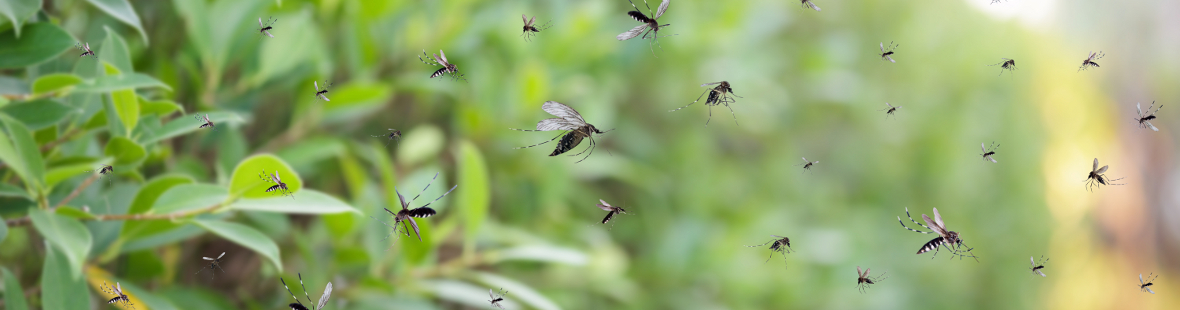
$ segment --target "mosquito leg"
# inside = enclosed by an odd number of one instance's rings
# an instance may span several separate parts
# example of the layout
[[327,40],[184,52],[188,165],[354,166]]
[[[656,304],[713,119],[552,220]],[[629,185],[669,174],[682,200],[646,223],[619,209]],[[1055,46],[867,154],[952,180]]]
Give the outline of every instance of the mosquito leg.
[[[563,133],[556,136],[556,137],[546,141],[536,144],[528,146],[513,148],[516,149],[520,149],[529,148],[541,145],[550,142],[559,138],[565,135],[565,133]],[[528,131],[539,131],[537,130],[527,130],[515,129],[513,130]]]
[[759,245],[747,246],[748,247],[761,247],[776,241],[778,240],[772,240],[770,241]]
[[424,205],[418,208],[424,208],[437,201],[441,199],[451,192],[456,188],[457,188],[457,183],[456,185],[452,187],[452,188],[442,195],[431,202]]
[[699,101],[699,99],[703,98],[704,94],[708,93],[708,92],[712,91],[711,89],[707,89],[706,91],[699,96],[698,97],[698,98],[688,105],[673,110],[669,110],[669,112],[674,112],[692,105]]
[[574,163],[579,163],[583,161],[589,157],[592,153],[596,145],[596,143],[593,138],[592,136],[589,136],[590,143],[587,149],[587,150],[582,151],[585,152],[589,151],[589,153],[585,155],[585,157]]
[[927,226],[917,222],[914,220],[913,220],[908,211],[908,208],[906,208],[907,217],[914,223],[929,230],[934,231],[936,231],[935,230]]
[[739,125],[736,116],[735,112],[733,111],[731,106],[727,103],[725,104],[724,104],[731,112],[731,114],[733,117],[735,121],[735,125]]
[[436,172],[436,174],[432,179],[420,193],[412,198],[410,202],[411,203],[429,188],[436,179],[439,174],[439,173]]
[[913,229],[906,226],[904,224],[900,219],[900,217],[898,217],[899,224],[904,228],[908,230],[924,234],[930,234],[933,232],[925,232]]

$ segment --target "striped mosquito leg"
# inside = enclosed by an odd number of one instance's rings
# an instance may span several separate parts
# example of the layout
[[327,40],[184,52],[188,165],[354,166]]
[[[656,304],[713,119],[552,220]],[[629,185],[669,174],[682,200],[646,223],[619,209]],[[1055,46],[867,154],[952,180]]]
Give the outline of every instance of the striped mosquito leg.
[[924,234],[930,234],[933,232],[928,232],[920,231],[910,228],[904,225],[904,224],[900,219],[900,217],[898,217],[899,224],[904,228],[908,230]]
[[456,188],[457,188],[457,183],[456,185],[452,187],[452,188],[442,195],[431,202],[424,205],[416,209],[424,208],[435,202],[436,202],[444,197],[451,192]]
[[929,230],[934,231],[936,231],[935,230],[923,224],[919,223],[912,219],[912,216],[909,214],[908,209],[907,207],[906,209],[907,217],[914,223]]
[[410,202],[412,203],[417,198],[428,189],[437,178],[439,174],[439,173],[436,172],[436,174],[432,179],[420,193],[412,198]]
[[[563,133],[549,140],[536,144],[528,146],[515,148],[513,149],[518,149],[529,148],[541,145],[558,139],[565,135],[565,133]],[[510,128],[510,129],[522,131],[541,131],[539,130],[529,130]]]

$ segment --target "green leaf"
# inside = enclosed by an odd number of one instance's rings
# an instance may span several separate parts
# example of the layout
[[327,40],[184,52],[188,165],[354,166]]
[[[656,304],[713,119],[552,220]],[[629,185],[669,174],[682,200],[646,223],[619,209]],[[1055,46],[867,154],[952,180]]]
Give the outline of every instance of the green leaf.
[[140,115],[138,97],[133,90],[129,89],[113,91],[111,94],[112,101],[117,115],[125,128],[126,132],[130,133],[137,125]]
[[24,124],[0,112],[0,120],[4,123],[8,135],[0,135],[0,160],[5,162],[32,188],[43,188],[45,177],[45,166],[39,150],[30,131]]
[[83,265],[88,254],[92,243],[92,237],[88,229],[76,219],[56,214],[52,214],[40,209],[30,208],[28,213],[36,230],[56,248],[61,251],[68,263],[72,278],[81,277]]
[[359,211],[345,202],[324,193],[314,190],[306,189],[302,191],[293,199],[289,197],[274,197],[258,199],[242,199],[230,204],[230,208],[241,210],[260,211],[303,214],[330,214],[348,212],[360,214]]
[[115,157],[114,165],[127,166],[132,166],[140,164],[146,156],[146,151],[144,147],[137,144],[132,140],[122,137],[113,137],[107,142],[104,152],[105,156]]
[[134,198],[126,214],[138,214],[147,212],[165,192],[175,186],[194,183],[194,181],[190,176],[176,174],[178,175],[164,175],[154,178],[145,184],[139,191]]
[[[51,188],[63,181],[78,175],[90,173],[95,173],[86,171],[93,170],[103,165],[109,164],[112,161],[108,158],[102,158],[100,159],[94,159],[76,162],[72,161],[66,164],[60,164],[50,167],[46,174],[46,188]],[[108,182],[104,180],[103,182]]]
[[94,215],[83,211],[79,209],[68,206],[64,206],[55,208],[53,213],[77,219],[92,219],[96,217]]
[[67,73],[55,73],[38,77],[34,82],[32,86],[32,91],[34,95],[39,95],[61,90],[73,86],[82,82],[82,78],[76,75]]
[[32,200],[26,191],[17,186],[5,183],[0,183],[0,197],[18,197],[27,199]]
[[[275,38],[266,38],[262,44],[258,62],[260,66],[250,78],[250,84],[254,86],[260,85],[273,78],[281,76],[303,64],[307,64],[320,57],[323,53],[323,48],[316,46],[308,46],[304,48],[294,49],[288,48],[293,44],[298,44],[302,42],[320,42],[324,40],[317,29],[311,15],[311,10],[301,10],[297,15],[285,15],[277,16],[282,25],[275,25],[276,29],[271,31]],[[253,24],[257,24],[256,20]],[[279,29],[283,31],[275,31]]]
[[458,162],[458,179],[456,184],[463,184],[464,189],[457,192],[456,200],[460,211],[464,214],[464,228],[465,234],[464,253],[473,254],[476,238],[479,232],[479,226],[483,223],[487,216],[490,198],[489,172],[484,159],[478,148],[471,141],[464,140],[459,142],[455,155]]
[[275,265],[278,270],[283,270],[279,249],[275,242],[260,232],[248,226],[240,224],[221,221],[203,220],[193,220],[192,223],[230,241],[250,249],[269,259]]
[[142,26],[140,19],[130,4],[127,0],[87,0],[93,5],[94,5],[109,15],[135,28],[142,35],[145,45],[148,41],[148,37]]
[[5,222],[1,216],[0,218],[0,244],[2,244],[8,232],[8,229],[6,221]]
[[22,24],[25,21],[39,10],[42,5],[42,0],[6,0],[4,1],[0,1],[0,15],[6,16],[11,22],[15,31],[16,36],[19,37]]
[[[0,266],[0,271],[3,275],[3,278],[5,290],[4,295],[6,308],[12,310],[27,310],[28,308],[26,299],[25,299],[23,290],[17,278],[6,268]],[[0,241],[3,241],[3,233],[0,233]],[[0,229],[3,229],[4,224],[0,223]]]
[[40,130],[54,125],[67,117],[69,113],[83,111],[70,107],[51,99],[40,99],[34,101],[5,105],[0,111],[20,121],[28,126],[30,130]]
[[160,87],[169,91],[173,90],[168,85],[150,76],[139,73],[124,73],[117,75],[106,75],[98,77],[93,80],[85,81],[77,86],[76,92],[106,93],[124,89],[134,89],[154,87]]
[[55,247],[47,247],[41,277],[41,302],[43,310],[66,310],[91,309],[89,292],[84,279],[80,274],[71,274],[72,263],[68,260],[68,255]]
[[165,191],[156,201],[147,213],[154,214],[165,214],[204,208],[216,205],[223,202],[229,197],[224,187],[208,184],[180,184],[172,187]]
[[97,53],[98,59],[115,67],[121,72],[128,73],[134,72],[129,50],[124,39],[108,26],[104,26],[107,35]]
[[265,172],[267,174],[277,173],[281,180],[286,183],[291,193],[297,193],[302,187],[302,181],[290,166],[283,160],[271,154],[258,154],[245,159],[234,168],[230,182],[229,191],[232,195],[247,198],[265,198],[274,197],[278,194],[265,192],[266,188],[273,184],[264,181],[259,175]]
[[0,33],[0,69],[9,69],[22,68],[49,60],[69,49],[77,42],[64,30],[58,26],[45,22],[25,24],[22,36],[18,39],[15,34],[7,31]]
[[[195,120],[191,117],[178,117],[157,130],[145,132],[145,136],[140,139],[144,144],[149,144],[181,135],[200,130],[212,130],[207,128],[201,129],[200,126],[203,122]],[[246,122],[239,114],[231,112],[211,112],[206,114],[215,125],[214,129],[228,124],[241,124]]]
[[183,112],[183,107],[177,103],[169,100],[165,100],[151,101],[141,97],[139,98],[140,106],[140,112],[144,115],[155,114],[162,117],[172,114],[174,112],[179,111]]
[[495,274],[483,272],[474,272],[473,276],[477,281],[481,282],[490,287],[497,287],[513,293],[516,300],[528,305],[532,308],[544,310],[551,310],[562,309],[557,304],[540,293],[528,285],[506,277]]
[[397,148],[398,154],[398,158],[405,165],[413,166],[425,160],[438,157],[438,154],[442,149],[445,143],[445,135],[441,129],[432,125],[422,125],[405,132],[404,138],[401,140],[400,147]]
[[387,84],[367,82],[348,84],[332,89],[333,94],[330,101],[323,104],[324,113],[323,122],[328,123],[344,123],[353,122],[360,117],[370,114],[381,108],[393,95],[392,86]]

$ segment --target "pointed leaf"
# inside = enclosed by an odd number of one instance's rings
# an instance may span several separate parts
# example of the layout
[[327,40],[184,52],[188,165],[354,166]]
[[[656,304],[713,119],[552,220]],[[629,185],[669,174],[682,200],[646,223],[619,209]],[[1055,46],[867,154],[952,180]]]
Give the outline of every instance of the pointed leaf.
[[129,50],[125,41],[121,36],[114,31],[108,26],[103,26],[107,35],[97,53],[98,59],[113,66],[123,73],[130,73],[134,72]]
[[137,125],[140,115],[140,109],[138,97],[132,89],[112,91],[111,96],[115,110],[122,124],[124,125],[126,132],[130,133]]
[[81,110],[70,107],[51,99],[40,99],[32,101],[7,105],[0,109],[0,111],[11,116],[25,124],[31,130],[40,130],[54,125],[67,117],[71,112],[81,112]]
[[[158,129],[145,132],[145,136],[140,139],[144,144],[149,144],[200,130],[212,130],[208,128],[199,128],[203,123],[191,117],[177,117]],[[241,115],[231,112],[209,112],[208,115],[211,121],[215,124],[216,128],[230,124],[240,124],[245,123],[245,119]],[[202,116],[207,113],[201,113]]]
[[139,73],[129,73],[125,72],[118,75],[106,75],[98,77],[93,80],[85,81],[77,86],[76,92],[105,93],[123,89],[134,89],[156,87],[160,87],[170,91],[172,90],[170,86],[150,76]]
[[233,195],[245,198],[267,198],[279,196],[278,194],[265,192],[266,188],[273,184],[263,180],[259,175],[264,172],[269,175],[277,172],[281,180],[288,185],[290,192],[297,194],[302,187],[302,181],[292,168],[283,160],[271,154],[258,154],[245,159],[236,166],[230,181],[229,192]]
[[32,91],[34,95],[39,95],[61,90],[66,89],[66,88],[83,82],[82,78],[76,75],[68,73],[56,73],[52,74],[48,74],[37,78],[32,85]]
[[0,134],[0,160],[5,162],[28,184],[33,188],[42,188],[45,183],[45,167],[41,154],[29,129],[22,123],[0,112],[0,122],[4,123],[6,134]]
[[[6,268],[0,266],[0,273],[2,273],[5,290],[4,295],[5,306],[11,310],[27,310],[28,308],[26,299],[25,299],[23,290],[17,278]],[[3,234],[0,232],[0,241],[3,241]],[[0,228],[4,227],[4,223],[0,223]]]
[[[46,251],[41,278],[41,304],[43,310],[67,310],[92,309],[90,302],[91,298],[84,279],[79,272],[75,275],[71,274],[72,264],[67,257],[69,255],[62,252],[57,247],[49,246]],[[70,298],[62,298],[66,296]]]
[[44,22],[26,24],[19,40],[11,30],[0,32],[0,69],[9,69],[22,68],[49,60],[72,48],[76,41],[64,30],[56,25]]
[[115,158],[114,166],[134,166],[139,164],[146,156],[146,151],[144,147],[137,144],[133,141],[129,139],[121,137],[113,137],[108,142],[104,150],[104,155]]
[[42,5],[42,0],[6,0],[4,1],[0,1],[0,14],[8,18],[11,22],[15,31],[16,36],[19,37],[22,24],[26,20],[39,10]]
[[490,180],[487,166],[478,148],[471,141],[464,140],[459,142],[455,155],[458,162],[458,184],[462,184],[463,189],[457,192],[456,202],[458,207],[463,214],[465,235],[464,252],[470,254],[474,251],[474,243],[479,232],[479,227],[485,220],[487,216],[490,198]]
[[[158,310],[179,309],[166,299],[155,295],[129,281],[115,277],[107,271],[95,266],[91,266],[86,269],[87,282],[93,290],[100,291],[103,284],[117,284],[128,297],[132,304],[154,310]],[[121,304],[114,304],[113,306],[120,309],[132,309]],[[104,301],[112,297],[102,296]]]
[[241,210],[261,211],[303,214],[330,214],[348,212],[360,213],[357,209],[336,198],[321,192],[309,189],[305,189],[294,199],[287,197],[274,197],[254,199],[240,199],[230,205],[231,208]]
[[271,261],[279,271],[283,270],[279,249],[276,243],[270,238],[258,231],[248,226],[240,224],[221,221],[207,220],[193,220],[192,223],[230,241],[250,249],[260,254]]
[[148,100],[142,97],[139,98],[140,106],[140,110],[141,114],[146,115],[154,114],[161,117],[169,115],[177,111],[183,112],[183,107],[177,103],[170,100]]
[[76,219],[61,215],[52,214],[40,209],[29,208],[29,216],[37,231],[64,255],[64,259],[69,262],[69,269],[74,279],[82,275],[82,267],[89,252],[92,242],[92,237],[89,230]]
[[1,216],[0,218],[0,244],[2,244],[8,232],[8,229],[6,221],[5,222]]
[[104,12],[136,29],[142,35],[145,44],[149,41],[146,33],[143,28],[142,24],[139,17],[131,5],[127,0],[87,0],[93,5],[94,5]]
[[18,197],[27,199],[32,200],[26,191],[17,186],[10,184],[4,183],[0,183],[0,197]]

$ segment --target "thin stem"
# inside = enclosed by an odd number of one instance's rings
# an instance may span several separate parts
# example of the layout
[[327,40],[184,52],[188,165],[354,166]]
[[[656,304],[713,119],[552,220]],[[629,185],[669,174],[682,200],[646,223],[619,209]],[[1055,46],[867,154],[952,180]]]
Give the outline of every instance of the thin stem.
[[79,194],[86,188],[92,184],[101,174],[94,174],[88,178],[80,185],[74,189],[71,193],[52,208],[51,210],[55,209],[64,205],[68,202],[73,199]]
[[[80,218],[77,220],[86,221],[103,221],[126,220],[173,220],[180,218],[192,216],[206,213],[210,213],[225,205],[224,201],[219,203],[203,208],[164,214],[116,214],[96,215],[90,218]],[[27,216],[25,217],[6,220],[7,226],[23,226],[29,224],[32,220]]]
[[57,139],[41,146],[40,149],[43,153],[49,150],[83,132],[80,126],[71,130],[61,136]]

